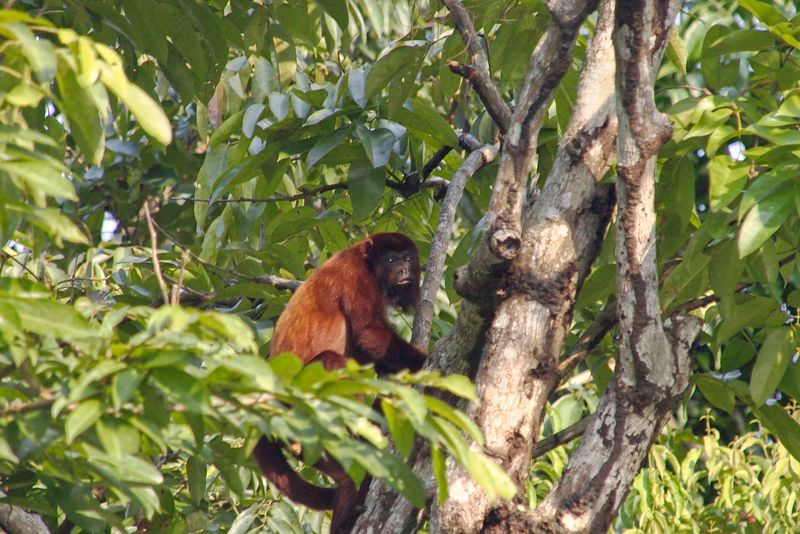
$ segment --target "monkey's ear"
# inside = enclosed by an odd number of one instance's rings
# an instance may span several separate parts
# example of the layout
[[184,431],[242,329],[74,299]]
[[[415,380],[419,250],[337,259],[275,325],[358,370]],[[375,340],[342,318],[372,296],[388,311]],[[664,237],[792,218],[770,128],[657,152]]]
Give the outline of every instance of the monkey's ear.
[[365,261],[372,256],[373,249],[375,244],[371,236],[364,239],[363,244],[363,248],[362,248]]

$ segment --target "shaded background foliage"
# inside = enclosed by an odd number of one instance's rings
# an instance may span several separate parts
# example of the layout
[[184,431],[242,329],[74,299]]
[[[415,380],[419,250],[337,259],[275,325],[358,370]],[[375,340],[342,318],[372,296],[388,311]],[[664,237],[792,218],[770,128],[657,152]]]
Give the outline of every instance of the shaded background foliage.
[[[422,493],[399,461],[385,453],[381,422],[355,402],[355,388],[384,394],[389,429],[403,455],[412,429],[468,462],[458,429],[475,430],[454,411],[354,368],[341,373],[356,386],[336,388],[342,377],[297,368],[291,360],[263,363],[274,320],[289,297],[282,280],[303,280],[309,269],[370,231],[399,230],[413,237],[426,257],[437,216],[441,190],[466,156],[458,147],[461,130],[489,144],[499,134],[467,83],[448,69],[448,61],[465,61],[464,45],[437,3],[343,0],[293,1],[14,1],[0,16],[3,68],[0,72],[0,243],[0,355],[2,359],[0,469],[7,501],[37,511],[52,525],[67,521],[86,531],[129,527],[147,518],[167,532],[226,527],[237,533],[266,525],[280,532],[322,528],[324,517],[282,502],[252,471],[246,452],[259,430],[303,443],[310,460],[326,449],[348,464],[355,477],[382,473],[410,496]],[[800,110],[797,8],[792,2],[686,2],[656,86],[658,103],[676,123],[672,139],[661,152],[657,202],[663,312],[692,306],[706,323],[695,345],[696,385],[638,479],[618,521],[618,528],[656,529],[713,527],[723,531],[798,526],[798,504],[789,489],[799,475],[800,440],[795,402],[800,396],[798,345],[800,194],[796,158]],[[525,71],[531,51],[550,18],[541,2],[465,2],[490,52],[492,74],[510,101]],[[434,341],[448,331],[456,313],[452,272],[465,262],[481,230],[494,174],[491,164],[471,179],[461,200],[433,331]],[[612,373],[613,332],[592,351],[572,384],[554,395],[544,436],[565,428],[593,410]],[[546,176],[571,110],[581,63],[592,24],[589,20],[539,137],[537,176]],[[614,295],[614,247],[611,233],[577,301],[571,340],[577,339]],[[565,463],[566,452],[559,448],[534,461],[527,498],[537,503]],[[464,381],[432,376],[418,379],[472,397]],[[408,317],[395,316],[396,326],[408,332]],[[425,166],[444,154],[432,174]]]

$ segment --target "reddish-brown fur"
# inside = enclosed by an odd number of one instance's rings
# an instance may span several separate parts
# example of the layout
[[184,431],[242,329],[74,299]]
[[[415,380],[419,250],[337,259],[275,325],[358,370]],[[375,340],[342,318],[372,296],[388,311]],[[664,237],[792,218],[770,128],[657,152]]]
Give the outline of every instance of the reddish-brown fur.
[[[392,305],[407,309],[416,305],[419,289],[419,262],[417,250],[412,240],[400,233],[381,233],[372,236],[336,254],[312,274],[293,296],[276,324],[271,345],[272,356],[290,351],[307,363],[320,360],[327,369],[341,368],[349,356],[363,364],[374,363],[378,372],[396,372],[404,369],[419,370],[425,361],[426,355],[407,343],[392,330],[386,318],[386,307]],[[314,466],[336,482],[336,488],[322,488],[304,480],[292,470],[282,453],[281,445],[262,436],[253,453],[265,475],[281,492],[294,501],[315,509],[333,509],[331,532],[335,534],[350,532],[369,484],[368,476],[359,488],[334,459],[322,459]]]

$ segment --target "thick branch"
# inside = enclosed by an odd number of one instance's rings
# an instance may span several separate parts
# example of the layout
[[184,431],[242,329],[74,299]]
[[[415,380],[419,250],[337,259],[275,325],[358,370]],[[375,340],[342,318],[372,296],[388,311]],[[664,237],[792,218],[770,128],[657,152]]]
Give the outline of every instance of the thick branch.
[[669,131],[652,101],[655,76],[679,1],[644,0],[639,2],[618,2],[614,33],[616,60],[617,109],[619,117],[617,198],[618,202],[617,238],[617,311],[619,327],[618,355],[614,382],[607,388],[596,413],[578,448],[573,454],[561,480],[535,512],[515,519],[533,529],[557,532],[606,532],[616,514],[643,460],[679,397],[686,388],[690,374],[689,347],[699,328],[699,321],[677,315],[662,323],[659,303],[656,258],[654,194],[655,186],[655,154],[668,137]]
[[[0,503],[0,526],[7,530],[11,534],[49,534],[50,532],[45,522],[38,515],[27,512],[21,507],[5,503]],[[4,493],[0,492],[4,498]]]
[[537,144],[538,134],[544,116],[551,102],[558,85],[570,66],[577,33],[586,16],[596,8],[597,0],[561,2],[569,7],[562,8],[580,15],[562,20],[554,18],[531,56],[504,143],[496,181],[489,207],[489,227],[487,235],[492,252],[501,259],[513,259],[518,254],[522,238],[521,222],[523,202],[526,194],[528,176]]
[[[609,167],[616,133],[616,122],[613,118],[613,56],[610,38],[613,18],[609,9],[601,17],[607,23],[599,24],[587,55],[575,110],[552,169],[539,198],[521,220],[519,254],[504,273],[504,286],[498,289],[502,299],[494,312],[476,379],[481,404],[470,412],[485,435],[485,449],[522,488],[527,476],[537,434],[540,428],[546,402],[560,378],[556,365],[572,319],[570,314],[577,292],[600,248],[613,206],[613,196],[608,186],[598,183]],[[444,505],[433,509],[431,523],[433,532],[475,532],[486,526],[484,522],[489,512],[498,503],[490,503],[477,485],[462,468],[452,465],[448,470],[450,497]],[[530,63],[541,68],[557,68],[550,61],[568,62],[572,43],[566,37],[568,32],[554,22]],[[527,108],[529,125],[535,124],[560,78],[555,74],[534,81],[531,74],[525,87],[538,86],[541,90],[514,111]],[[522,145],[512,145],[513,126],[506,138],[504,159],[515,179],[513,164],[527,155],[514,151]],[[524,178],[518,185],[521,200],[526,192]]]
[[[426,365],[427,369],[436,370],[446,375],[459,374],[474,377],[482,349],[486,341],[486,334],[488,323],[487,317],[479,312],[478,308],[468,302],[462,302],[454,327],[433,349]],[[368,534],[381,534],[385,532],[416,532],[419,521],[419,515],[407,499],[401,497],[383,482],[373,480],[365,505],[365,512],[359,517],[353,532]],[[424,440],[418,440],[414,450],[408,462],[417,476],[425,482],[425,487],[429,487],[434,482],[429,448]]]

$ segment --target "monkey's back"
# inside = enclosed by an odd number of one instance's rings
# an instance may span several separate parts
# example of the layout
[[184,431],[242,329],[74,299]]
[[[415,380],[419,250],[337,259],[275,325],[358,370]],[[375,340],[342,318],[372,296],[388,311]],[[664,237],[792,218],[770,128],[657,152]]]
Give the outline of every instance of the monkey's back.
[[270,351],[271,356],[291,351],[307,363],[322,352],[331,351],[347,356],[350,351],[350,334],[347,318],[344,312],[345,301],[359,298],[359,292],[369,295],[374,292],[375,279],[367,268],[359,247],[360,243],[333,255],[307,279],[290,299],[275,326]]

